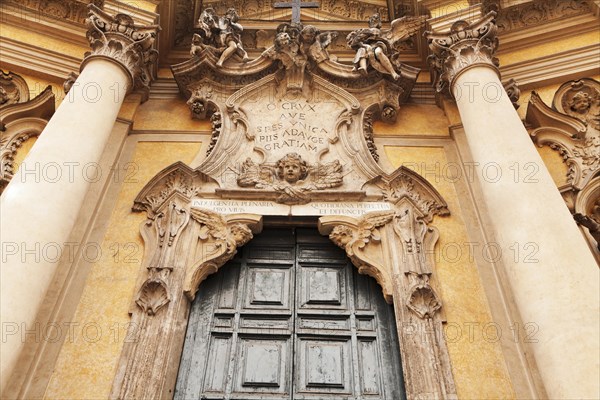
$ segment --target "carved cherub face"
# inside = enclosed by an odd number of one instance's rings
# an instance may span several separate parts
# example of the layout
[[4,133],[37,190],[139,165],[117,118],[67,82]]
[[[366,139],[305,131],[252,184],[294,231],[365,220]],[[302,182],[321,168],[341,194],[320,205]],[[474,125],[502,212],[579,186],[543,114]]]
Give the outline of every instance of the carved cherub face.
[[314,42],[317,34],[318,32],[317,28],[311,25],[308,25],[304,27],[304,28],[301,32],[301,39],[303,43],[310,44]]
[[275,39],[275,44],[276,48],[280,49],[285,47],[289,45],[291,40],[289,34],[285,32],[280,32],[282,33],[278,33]]
[[298,154],[292,153],[287,155],[283,158],[277,163],[278,171],[278,176],[282,179],[291,184],[294,184],[300,180],[305,178],[307,174],[307,169],[306,162],[302,160]]
[[382,24],[381,19],[381,17],[379,13],[376,13],[371,16],[368,21],[370,29],[371,28],[381,28]]
[[582,114],[588,111],[591,105],[591,101],[589,95],[583,92],[579,92],[573,96],[572,101],[570,108],[574,111]]
[[226,13],[225,15],[225,19],[226,18],[233,22],[237,22],[239,20],[239,16],[236,11],[235,8],[229,8]]

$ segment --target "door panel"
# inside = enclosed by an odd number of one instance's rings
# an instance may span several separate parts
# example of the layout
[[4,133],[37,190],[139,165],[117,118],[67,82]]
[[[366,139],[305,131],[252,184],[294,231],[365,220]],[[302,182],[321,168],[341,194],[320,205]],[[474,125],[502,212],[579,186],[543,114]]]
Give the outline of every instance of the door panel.
[[349,399],[404,399],[393,308],[384,302],[380,289],[373,279],[358,274],[343,252],[315,231],[301,229],[265,230],[240,251],[237,257],[203,282],[191,310],[175,393],[175,399],[296,399],[300,400]]

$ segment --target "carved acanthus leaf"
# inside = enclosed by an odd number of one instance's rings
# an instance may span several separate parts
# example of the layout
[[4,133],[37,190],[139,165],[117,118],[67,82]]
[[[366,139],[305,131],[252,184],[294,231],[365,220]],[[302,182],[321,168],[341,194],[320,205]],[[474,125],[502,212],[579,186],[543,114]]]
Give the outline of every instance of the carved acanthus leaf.
[[498,72],[498,59],[494,56],[498,46],[497,31],[495,20],[496,13],[492,11],[477,21],[472,23],[461,20],[454,23],[449,31],[441,33],[435,32],[425,32],[432,55],[428,59],[431,71],[434,75],[434,83],[438,92],[449,92],[457,75],[465,69],[475,65],[486,65]]
[[86,21],[88,28],[86,35],[92,50],[85,55],[81,68],[83,68],[87,61],[93,57],[100,56],[112,59],[122,65],[130,75],[131,83],[129,90],[140,90],[146,101],[150,83],[154,77],[155,64],[158,58],[158,51],[153,48],[160,28],[158,25],[140,26],[135,24],[131,16],[124,14],[118,14],[113,17],[91,3],[89,9],[89,16]]
[[[379,243],[382,238],[379,230],[393,219],[394,211],[377,212],[367,213],[358,219],[348,218],[322,217],[319,222],[326,230],[328,226],[332,228],[329,234],[331,240],[344,250],[354,265],[358,267],[360,273],[369,275],[376,279],[382,289],[387,302],[391,303],[393,296],[393,286],[390,268],[385,262],[385,255],[382,253],[383,249]],[[377,250],[370,249],[374,243]]]
[[[575,16],[589,14],[592,9],[590,1],[584,0],[537,0],[525,2],[508,8],[493,7],[498,10],[497,23],[498,29],[500,33],[505,33],[510,31],[539,26],[557,20]],[[500,3],[500,0],[486,0],[483,2],[489,10],[496,3]]]

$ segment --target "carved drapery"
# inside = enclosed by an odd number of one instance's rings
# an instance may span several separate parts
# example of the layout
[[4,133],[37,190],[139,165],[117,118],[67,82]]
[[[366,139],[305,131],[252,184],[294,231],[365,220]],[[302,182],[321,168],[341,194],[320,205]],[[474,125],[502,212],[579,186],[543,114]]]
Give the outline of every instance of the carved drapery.
[[[132,18],[125,14],[118,14],[113,17],[91,3],[89,9],[89,15],[86,21],[88,28],[86,35],[91,47],[91,52],[87,52],[81,66],[81,70],[91,58],[101,57],[118,63],[130,77],[130,87],[126,89],[140,91],[146,100],[150,83],[154,77],[155,64],[158,58],[158,51],[153,48],[160,28],[158,25],[140,26],[135,24]],[[123,90],[126,88],[116,88],[115,90]]]
[[431,53],[428,60],[433,77],[433,81],[438,92],[449,92],[459,74],[474,66],[486,66],[493,69],[499,75],[498,67],[499,63],[495,55],[498,46],[497,29],[495,22],[496,13],[492,11],[480,19],[472,23],[461,20],[454,23],[451,27],[450,31],[441,33],[435,32],[425,32]]
[[529,132],[532,139],[539,147],[547,146],[559,153],[567,167],[566,183],[559,188],[567,205],[578,223],[587,229],[590,235],[588,239],[596,250],[596,258],[600,259],[599,241],[600,215],[594,210],[595,204],[600,203],[600,191],[596,190],[600,168],[600,83],[593,79],[584,79],[565,82],[557,91],[554,96],[552,107],[547,106],[536,92],[532,92],[527,111],[526,120],[534,129]]
[[146,211],[147,217],[139,229],[145,244],[143,268],[138,284],[131,311],[131,323],[128,335],[132,340],[124,345],[113,386],[111,397],[123,399],[128,398],[163,398],[172,396],[180,354],[182,348],[190,305],[201,281],[216,271],[236,254],[236,248],[246,243],[261,227],[261,217],[253,214],[235,214],[223,216],[211,211],[192,207],[192,198],[202,192],[203,186],[210,185],[210,178],[181,164],[177,163],[158,174],[137,197],[134,206],[134,211]]
[[454,399],[456,395],[447,348],[443,336],[440,312],[443,303],[431,284],[434,271],[432,256],[439,235],[435,227],[429,225],[435,215],[445,216],[449,214],[446,204],[439,194],[422,178],[408,169],[401,168],[392,175],[377,178],[372,183],[379,187],[385,200],[394,205],[391,211],[372,212],[358,218],[332,216],[320,217],[320,233],[327,234],[339,246],[344,249],[359,272],[374,277],[381,286],[386,300],[394,304],[398,327],[407,398],[423,398]]
[[[0,194],[12,178],[16,168],[14,164],[14,158],[24,142],[33,137],[39,136],[50,118],[54,114],[55,106],[54,95],[50,86],[32,100],[21,102],[20,101],[30,97],[25,84],[26,95],[18,95],[19,102],[6,102],[3,106],[0,106]],[[16,75],[6,74],[12,76],[11,81],[15,81]]]

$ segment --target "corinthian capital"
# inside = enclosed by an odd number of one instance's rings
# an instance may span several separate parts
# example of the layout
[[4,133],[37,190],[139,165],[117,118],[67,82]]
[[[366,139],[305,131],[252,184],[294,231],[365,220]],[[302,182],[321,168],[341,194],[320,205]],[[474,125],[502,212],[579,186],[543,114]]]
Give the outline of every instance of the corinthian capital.
[[86,21],[88,28],[86,35],[91,47],[91,52],[87,52],[81,66],[82,70],[87,62],[93,58],[100,57],[114,61],[124,68],[129,75],[131,80],[130,90],[140,90],[147,93],[149,83],[154,78],[152,67],[158,57],[158,51],[152,47],[161,28],[157,25],[142,26],[136,25],[131,17],[125,14],[118,14],[113,17],[94,5],[90,3],[88,17]]
[[495,21],[496,13],[492,11],[477,21],[470,24],[462,20],[455,22],[451,27],[450,31],[438,33],[429,31],[425,32],[431,53],[428,60],[438,92],[450,90],[456,79],[463,71],[476,66],[486,66],[492,68],[499,74],[497,57],[493,57],[498,47],[497,28]]

